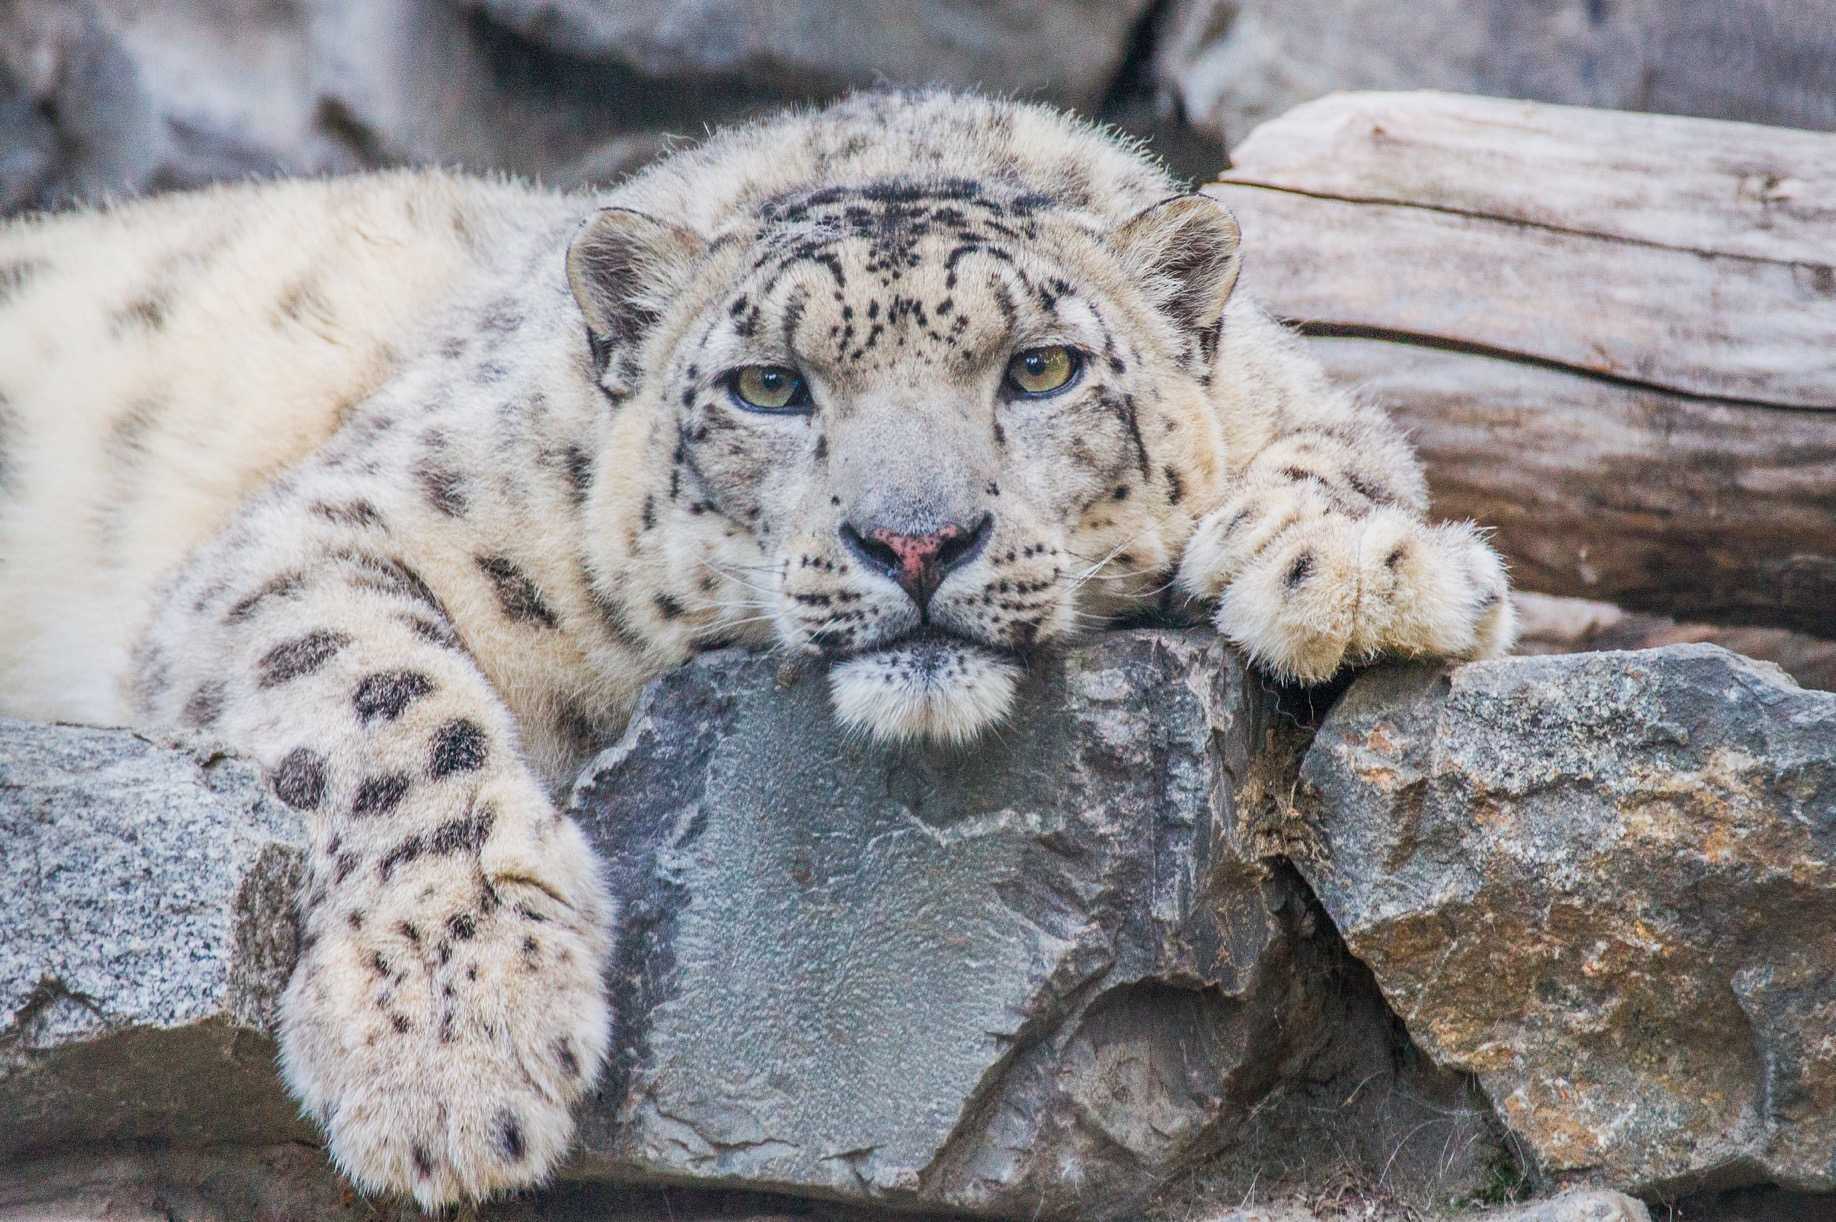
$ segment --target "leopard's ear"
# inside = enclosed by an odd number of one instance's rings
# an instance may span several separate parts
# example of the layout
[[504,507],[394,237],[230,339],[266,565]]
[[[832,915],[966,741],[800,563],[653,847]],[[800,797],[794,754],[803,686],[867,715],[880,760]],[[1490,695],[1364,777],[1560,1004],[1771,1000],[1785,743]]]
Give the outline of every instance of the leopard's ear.
[[1112,240],[1125,262],[1154,302],[1183,328],[1199,334],[1214,336],[1240,270],[1240,230],[1234,217],[1222,204],[1202,194],[1186,194],[1167,199],[1136,214],[1116,231]]
[[570,288],[582,312],[601,385],[615,397],[631,393],[638,376],[636,350],[673,295],[682,288],[707,245],[690,230],[631,209],[612,207],[601,209],[586,220],[568,248],[566,267]]

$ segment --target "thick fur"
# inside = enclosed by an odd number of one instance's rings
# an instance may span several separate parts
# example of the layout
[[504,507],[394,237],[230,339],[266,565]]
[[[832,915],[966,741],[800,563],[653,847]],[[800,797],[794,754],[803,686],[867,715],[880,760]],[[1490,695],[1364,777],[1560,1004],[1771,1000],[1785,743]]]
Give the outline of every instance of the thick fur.
[[[231,188],[0,230],[0,712],[207,732],[254,756],[312,829],[301,961],[285,998],[280,1036],[285,1074],[356,1183],[440,1205],[539,1181],[567,1149],[571,1105],[592,1083],[610,1039],[601,975],[612,916],[595,859],[553,800],[588,750],[619,730],[643,682],[699,651],[727,644],[773,646],[827,660],[839,718],[879,738],[969,739],[1008,713],[1026,657],[1175,590],[1216,603],[1217,626],[1275,674],[1313,681],[1376,654],[1471,656],[1500,651],[1512,632],[1501,564],[1470,526],[1428,526],[1418,465],[1384,417],[1333,389],[1279,327],[1232,293],[1237,260],[1235,224],[1124,143],[1045,108],[926,92],[875,96],[719,135],[595,199],[430,172]],[[979,522],[979,542],[923,609],[844,542],[842,527],[922,532]],[[758,363],[797,367],[815,391],[810,412],[770,416],[740,410],[724,389],[729,371]],[[1001,381],[1015,351],[1060,343],[1085,354],[1081,380],[1052,399],[1015,399]]]

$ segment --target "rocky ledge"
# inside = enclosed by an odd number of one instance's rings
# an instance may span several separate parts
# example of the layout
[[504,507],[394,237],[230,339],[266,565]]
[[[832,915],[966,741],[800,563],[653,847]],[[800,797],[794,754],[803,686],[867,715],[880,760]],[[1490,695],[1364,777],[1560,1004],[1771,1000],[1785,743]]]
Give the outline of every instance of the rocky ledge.
[[[900,1211],[1019,1217],[1304,1217],[1239,1204],[1355,1191],[1375,1208],[1434,1209],[1590,1182],[1664,1199],[1746,1186],[1744,1203],[1836,1189],[1836,696],[1800,691],[1777,671],[1707,646],[1375,672],[1354,683],[1309,742],[1309,699],[1275,692],[1204,634],[1129,632],[1105,637],[1033,673],[1024,717],[972,757],[870,748],[831,731],[823,685],[754,655],[715,655],[652,687],[624,737],[580,777],[573,806],[610,862],[623,917],[610,977],[621,1015],[616,1054],[588,1108],[566,1184],[499,1217],[750,1217]],[[105,1216],[80,1202],[156,1200],[176,1216],[365,1212],[319,1163],[274,1074],[268,1027],[295,937],[286,901],[298,872],[301,831],[242,760],[124,732],[0,723],[0,885],[18,906],[0,932],[0,1217]],[[1536,1218],[1644,1218],[1638,1202],[1598,1192],[1535,1205]]]
[[1390,1003],[1435,1062],[1476,1073],[1506,1124],[1553,1177],[1595,1176],[1652,1195],[1717,1184],[1769,1182],[1822,1193],[1836,1192],[1836,695],[1801,690],[1776,667],[1694,644],[1648,651],[1511,660],[1443,670],[1397,669],[1360,679],[1329,717],[1302,766],[1307,820],[1321,835],[1321,852],[1297,861],[1356,956],[1370,966]]

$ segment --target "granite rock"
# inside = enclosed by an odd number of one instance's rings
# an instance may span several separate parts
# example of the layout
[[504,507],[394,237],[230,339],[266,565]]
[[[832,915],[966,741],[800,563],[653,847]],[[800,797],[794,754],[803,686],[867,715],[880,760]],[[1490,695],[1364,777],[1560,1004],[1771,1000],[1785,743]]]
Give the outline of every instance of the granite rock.
[[881,82],[995,87],[1095,110],[1128,53],[1135,25],[1149,9],[1149,0],[938,0],[917,5],[906,0],[773,0],[629,0],[615,5],[594,0],[459,0],[528,39],[575,59],[612,61],[652,79],[742,82],[793,97],[826,94]]
[[614,963],[619,1053],[583,1126],[589,1174],[763,1188],[914,1208],[1045,1218],[1117,1216],[1137,1207],[1178,1170],[1207,1157],[1234,1160],[1244,1182],[1272,1175],[1263,1138],[1310,1104],[1342,1121],[1328,1153],[1295,1139],[1274,1156],[1285,1165],[1362,1157],[1369,1166],[1468,1182],[1498,1150],[1458,1078],[1429,1072],[1410,1053],[1292,872],[1266,859],[1262,770],[1282,719],[1270,691],[1210,634],[1119,633],[1036,666],[1021,717],[971,755],[884,749],[836,737],[821,679],[780,674],[773,658],[730,654],[686,666],[650,688],[622,742],[583,774],[573,808],[609,859],[623,921]]
[[1662,1195],[1767,1183],[1800,1192],[1836,1192],[1836,694],[1802,691],[1777,668],[1701,644],[1645,651],[1502,660],[1457,668],[1390,668],[1361,678],[1327,718],[1303,765],[1303,804],[1324,848],[1300,866],[1354,953],[1367,964],[1417,1042],[1439,1063],[1476,1073],[1504,1122],[1552,1178],[1598,1178],[1633,1191]]
[[[1414,1051],[1293,871],[1276,860],[1271,794],[1287,791],[1301,739],[1278,700],[1207,632],[1113,634],[1036,669],[1029,714],[974,756],[878,751],[837,736],[820,678],[789,679],[769,656],[708,656],[652,685],[625,739],[581,778],[577,808],[611,864],[624,910],[611,982],[620,1013],[616,1056],[582,1117],[581,1154],[542,1200],[552,1216],[589,1216],[607,1200],[637,1212],[667,1185],[681,1208],[765,1212],[799,1198],[795,1212],[910,1210],[1040,1217],[1133,1216],[1171,1178],[1196,1165],[1230,1191],[1346,1164],[1432,1194],[1471,1189],[1501,1156],[1491,1115],[1466,1078],[1436,1070]],[[0,929],[0,1159],[0,1216],[170,1207],[176,1217],[341,1211],[350,1204],[276,1077],[270,1035],[276,998],[294,961],[303,829],[265,794],[255,766],[202,745],[158,742],[128,731],[0,723],[0,883],[20,904]]]
[[26,1151],[69,1144],[155,1140],[176,1145],[294,1140],[311,1136],[279,1085],[268,1030],[297,946],[292,903],[301,868],[304,832],[296,816],[267,795],[255,764],[204,749],[160,743],[126,731],[41,726],[0,719],[0,894],[6,897],[0,940],[0,1146],[0,1163]]
[[[1518,1206],[1461,1212],[1447,1217],[1447,1222],[1651,1222],[1651,1216],[1645,1205],[1637,1200],[1613,1191],[1577,1189],[1547,1199]],[[1329,1218],[1360,1215],[1336,1208],[1324,1214],[1300,1204],[1275,1204],[1231,1209],[1207,1217],[1206,1222],[1328,1222]]]
[[1405,5],[1383,0],[1173,0],[1158,13],[1150,68],[1164,114],[1186,129],[1236,145],[1257,124],[1331,91],[1437,89],[1587,106],[1683,114],[1825,130],[1836,129],[1836,31],[1825,0],[1430,0]]

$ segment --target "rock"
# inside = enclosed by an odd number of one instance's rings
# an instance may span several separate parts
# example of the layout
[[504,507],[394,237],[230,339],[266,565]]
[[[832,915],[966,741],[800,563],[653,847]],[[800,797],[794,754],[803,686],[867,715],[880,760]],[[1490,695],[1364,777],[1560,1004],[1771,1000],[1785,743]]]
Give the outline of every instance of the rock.
[[1753,659],[1775,663],[1804,688],[1836,692],[1836,641],[1808,636],[1785,629],[1682,622],[1667,617],[1632,611],[1602,601],[1518,591],[1513,594],[1517,614],[1518,636],[1513,652],[1526,655],[1644,649],[1684,643],[1712,643]]
[[[583,1126],[582,1173],[716,1186],[745,1185],[907,1207],[1046,1218],[1115,1216],[1134,1208],[1179,1169],[1214,1155],[1246,1185],[1284,1169],[1361,1159],[1372,1174],[1392,1159],[1396,1178],[1470,1180],[1498,1153],[1483,1116],[1453,1078],[1424,1074],[1292,874],[1267,862],[1259,821],[1281,720],[1265,686],[1210,635],[1117,633],[1036,668],[1025,715],[972,755],[883,750],[836,738],[824,683],[813,677],[780,682],[773,658],[730,654],[686,666],[650,688],[622,742],[582,775],[574,810],[609,859],[623,918],[614,967],[620,1051]],[[1331,1119],[1336,1137],[1304,1136],[1299,1116]]]
[[604,182],[656,155],[671,138],[695,138],[711,125],[877,83],[981,85],[1096,110],[1119,69],[1148,0],[1065,0],[911,6],[885,0],[857,18],[839,23],[827,3],[603,3],[586,0],[404,0],[363,4],[246,0],[9,0],[0,6],[0,214],[260,175],[326,173],[405,163],[434,163],[534,175],[561,187]]
[[0,15],[0,212],[57,206],[260,175],[342,172],[403,163],[435,163],[537,175],[562,186],[624,171],[659,149],[664,135],[696,136],[706,124],[740,116],[782,100],[743,83],[658,89],[621,66],[569,60],[523,41],[447,0],[397,0],[378,4],[270,3],[260,0],[174,0],[151,7],[134,0],[8,0]]
[[1507,1127],[1556,1181],[1595,1177],[1645,1195],[1773,1183],[1798,1192],[1836,1192],[1836,873],[1836,695],[1800,690],[1776,668],[1700,644],[1647,651],[1504,660],[1458,667],[1381,670],[1359,680],[1326,720],[1302,767],[1304,807],[1325,848],[1300,866],[1354,953],[1371,967],[1384,994],[1428,1054],[1443,1065],[1476,1073]]
[[292,905],[305,838],[297,817],[268,797],[254,764],[207,751],[163,745],[126,731],[40,726],[0,719],[0,889],[8,908],[0,929],[0,1143],[0,1165],[24,1151],[69,1144],[153,1140],[182,1146],[227,1142],[283,1142],[312,1136],[280,1088],[267,1031],[296,948]]
[[769,5],[746,0],[630,0],[611,6],[600,0],[461,0],[524,37],[573,58],[614,62],[652,79],[744,82],[791,98],[830,94],[879,82],[989,87],[1095,110],[1129,49],[1135,25],[1149,7],[1148,0],[1007,0],[913,4],[905,0],[857,0],[843,16],[831,0],[783,0]]
[[1553,1198],[1513,1208],[1486,1212],[1482,1222],[1651,1222],[1651,1214],[1642,1202],[1617,1192],[1579,1190],[1561,1194]]
[[[428,1217],[410,1200],[371,1199],[356,1193],[333,1171],[322,1150],[302,1143],[273,1146],[215,1146],[201,1151],[157,1147],[34,1159],[13,1167],[0,1163],[0,1222],[348,1222],[425,1222]],[[891,1222],[890,1217],[753,1193],[709,1193],[670,1187],[563,1182],[538,1193],[523,1194],[461,1212],[471,1222],[793,1222]],[[927,1222],[922,1216],[901,1215],[896,1222]]]
[[1175,0],[1160,13],[1152,70],[1164,104],[1192,128],[1235,145],[1258,123],[1328,92],[1359,89],[1439,89],[1578,105],[1693,115],[1816,129],[1836,129],[1836,37],[1825,0],[1684,0],[1557,0],[1529,5],[1516,0],[1435,0],[1402,6],[1380,0]]
[[[1643,1203],[1615,1191],[1575,1190],[1544,1200],[1516,1207],[1442,1215],[1449,1222],[1651,1222],[1651,1215]],[[1238,1208],[1207,1216],[1204,1222],[1326,1222],[1327,1218],[1359,1217],[1382,1218],[1392,1216],[1384,1212],[1352,1213],[1341,1208],[1333,1208],[1329,1214],[1320,1214],[1299,1203]]]
[[[624,912],[612,981],[621,1013],[617,1054],[582,1122],[582,1155],[541,1202],[545,1217],[627,1216],[669,1183],[678,1217],[740,1209],[732,1191],[807,1193],[877,1214],[879,1207],[1094,1218],[1132,1209],[1183,1169],[1200,1166],[1218,1191],[1295,1181],[1329,1162],[1428,1197],[1469,1190],[1501,1156],[1489,1112],[1465,1078],[1436,1071],[1414,1052],[1293,871],[1272,861],[1271,795],[1287,792],[1299,743],[1276,699],[1208,634],[1113,634],[1037,670],[1033,714],[973,757],[874,751],[837,737],[820,680],[783,685],[774,659],[732,653],[707,657],[652,686],[625,740],[582,778],[578,808],[612,864]],[[0,1143],[0,1217],[79,1216],[336,1214],[351,1204],[277,1080],[268,1029],[293,960],[302,828],[269,798],[252,763],[123,731],[0,722],[0,884],[23,904],[0,927]]]

